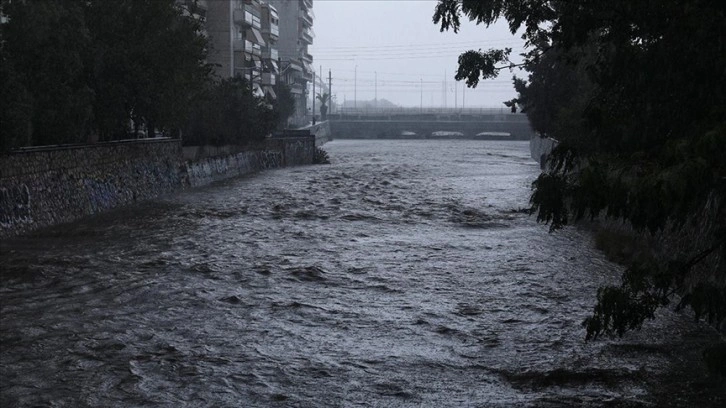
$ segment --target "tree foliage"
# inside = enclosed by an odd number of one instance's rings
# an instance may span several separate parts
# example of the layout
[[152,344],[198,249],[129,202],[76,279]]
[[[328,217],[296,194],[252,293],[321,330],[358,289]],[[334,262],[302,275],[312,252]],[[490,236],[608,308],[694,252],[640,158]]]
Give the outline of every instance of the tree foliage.
[[[76,143],[99,140],[114,140],[140,136],[142,127],[147,130],[146,136],[153,137],[156,130],[173,137],[191,129],[196,140],[210,140],[216,143],[245,142],[269,134],[270,128],[290,117],[284,88],[280,92],[283,102],[279,109],[252,95],[250,88],[239,80],[220,81],[213,77],[211,67],[205,62],[208,45],[202,30],[204,22],[187,8],[195,8],[195,1],[157,0],[51,0],[16,1],[0,0],[0,8],[7,19],[0,26],[0,151],[25,146]],[[208,133],[199,135],[201,129]]]
[[295,100],[293,95],[289,86],[281,81],[277,81],[276,85],[273,87],[276,94],[276,99],[274,100],[273,107],[275,109],[278,119],[277,130],[281,130],[287,127],[288,120],[295,112]]
[[330,100],[332,96],[328,93],[317,93],[316,98],[320,101],[320,105],[319,109],[321,114],[321,120],[326,120],[327,116],[328,107],[327,104]]
[[102,139],[108,139],[117,135],[124,136],[130,117],[137,126],[144,124],[151,131],[157,128],[169,131],[180,128],[188,115],[194,100],[203,89],[211,72],[204,62],[206,54],[206,40],[201,34],[201,22],[193,17],[183,15],[173,0],[120,1],[90,1],[86,7],[86,22],[93,36],[92,49],[93,60],[88,64],[88,77],[96,95],[95,108],[98,130]]
[[[624,221],[645,236],[687,240],[669,253],[634,261],[624,273],[621,285],[601,288],[593,315],[584,322],[589,336],[620,334],[637,327],[678,296],[677,308],[690,307],[696,316],[720,324],[726,316],[726,6],[723,2],[702,0],[665,0],[657,2],[622,0],[545,1],[541,0],[485,1],[473,0],[439,0],[433,19],[443,29],[459,30],[462,16],[487,26],[501,19],[506,20],[512,33],[521,33],[527,50],[523,55],[527,78],[514,78],[518,105],[527,113],[536,132],[559,141],[546,170],[533,184],[532,205],[539,221],[549,223],[551,230],[559,229],[574,219],[608,217]],[[467,51],[460,56],[456,79],[466,79],[468,86],[476,86],[478,80],[494,77],[500,70],[512,67],[508,50]]]
[[90,35],[83,22],[83,10],[80,2],[71,0],[55,1],[38,1],[30,2],[2,2],[3,13],[10,18],[8,23],[2,24],[0,34],[2,73],[0,91],[3,148],[26,143],[53,144],[57,141],[70,142],[81,142],[78,129],[88,129],[92,117],[91,106],[94,92],[86,85],[84,60],[88,57],[87,50],[90,43]]
[[252,88],[247,81],[239,77],[235,77],[211,84],[197,100],[184,134],[184,144],[189,145],[245,145],[262,139],[273,131],[281,120],[279,113],[268,104],[263,97],[254,95]]
[[206,54],[206,41],[200,33],[200,21],[185,15],[173,0],[124,0],[112,1],[90,0],[36,0],[32,1],[4,1],[1,8],[8,19],[2,26],[3,102],[10,109],[3,109],[3,121],[13,125],[2,129],[3,147],[84,142],[90,137],[105,140],[127,137],[130,120],[153,129],[171,130],[179,128],[185,119],[195,94],[201,90],[210,72],[204,61]]

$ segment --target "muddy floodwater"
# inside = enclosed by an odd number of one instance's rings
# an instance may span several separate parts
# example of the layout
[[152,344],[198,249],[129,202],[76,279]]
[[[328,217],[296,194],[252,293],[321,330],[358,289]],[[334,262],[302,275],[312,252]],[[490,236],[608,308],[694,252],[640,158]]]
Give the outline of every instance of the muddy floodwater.
[[525,142],[477,141],[345,141],[325,145],[334,164],[281,169],[220,183],[2,243],[0,293],[0,406],[4,407],[514,407],[725,406],[724,383],[706,375],[698,349],[717,337],[705,325],[694,323],[690,315],[663,311],[660,319],[623,338],[585,342],[581,322],[592,309],[597,286],[617,281],[621,270],[596,250],[589,233],[572,228],[552,234],[521,210],[529,205],[530,184],[539,172]]

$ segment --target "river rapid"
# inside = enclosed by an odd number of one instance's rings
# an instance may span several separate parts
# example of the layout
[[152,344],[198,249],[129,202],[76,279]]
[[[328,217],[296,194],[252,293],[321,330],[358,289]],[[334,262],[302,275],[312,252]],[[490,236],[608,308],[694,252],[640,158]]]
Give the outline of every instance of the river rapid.
[[540,166],[531,160],[526,142],[470,141],[344,141],[325,145],[334,164],[274,170],[194,190],[3,242],[0,252],[0,407],[268,407],[412,407],[725,406],[724,383],[707,375],[699,357],[700,347],[718,337],[706,326],[694,323],[689,315],[663,311],[660,319],[623,338],[585,342],[581,321],[591,312],[598,286],[617,281],[621,270],[595,249],[589,233],[571,228],[551,234],[523,211]]

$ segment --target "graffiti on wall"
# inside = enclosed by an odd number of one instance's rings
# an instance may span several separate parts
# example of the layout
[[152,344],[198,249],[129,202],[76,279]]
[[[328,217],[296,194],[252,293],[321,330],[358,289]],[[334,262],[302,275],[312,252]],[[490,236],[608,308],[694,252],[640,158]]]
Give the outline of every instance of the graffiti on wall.
[[27,184],[19,184],[8,187],[0,187],[0,225],[4,228],[9,228],[14,225],[22,223],[27,223],[32,221],[30,214],[30,192]]

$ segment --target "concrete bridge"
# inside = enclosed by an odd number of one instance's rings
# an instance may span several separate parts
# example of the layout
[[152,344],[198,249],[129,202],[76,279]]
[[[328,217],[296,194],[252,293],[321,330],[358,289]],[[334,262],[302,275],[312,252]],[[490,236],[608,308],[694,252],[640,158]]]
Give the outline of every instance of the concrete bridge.
[[395,108],[394,109],[362,110],[348,110],[328,115],[332,134],[336,138],[393,139],[407,138],[412,139],[443,138],[529,140],[534,134],[526,115],[521,113],[512,113],[508,110],[492,109],[441,109],[424,111],[417,109]]

